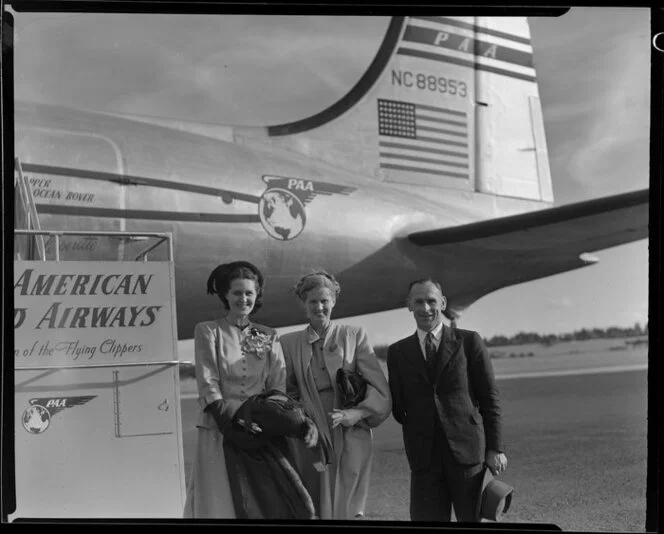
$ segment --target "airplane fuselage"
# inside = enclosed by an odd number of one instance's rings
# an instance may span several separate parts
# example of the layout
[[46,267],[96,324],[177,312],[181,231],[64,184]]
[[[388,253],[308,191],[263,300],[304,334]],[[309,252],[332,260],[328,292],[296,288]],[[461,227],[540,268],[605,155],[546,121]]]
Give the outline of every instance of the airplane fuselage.
[[[334,314],[340,317],[387,310],[403,306],[408,281],[437,272],[436,257],[417,249],[406,238],[408,233],[419,230],[456,226],[488,218],[542,208],[541,202],[495,197],[464,190],[401,187],[345,170],[341,161],[338,168],[285,150],[249,146],[115,117],[26,105],[16,107],[16,154],[32,187],[43,229],[167,232],[173,233],[179,338],[190,338],[196,322],[217,316],[223,309],[217,297],[206,295],[206,281],[213,268],[220,263],[241,259],[253,262],[267,274],[263,307],[255,318],[275,327],[302,322],[305,318],[291,289],[298,277],[314,268],[323,268],[337,276],[343,289]],[[133,259],[147,244],[140,241],[82,237],[65,240],[60,244],[62,259]]]

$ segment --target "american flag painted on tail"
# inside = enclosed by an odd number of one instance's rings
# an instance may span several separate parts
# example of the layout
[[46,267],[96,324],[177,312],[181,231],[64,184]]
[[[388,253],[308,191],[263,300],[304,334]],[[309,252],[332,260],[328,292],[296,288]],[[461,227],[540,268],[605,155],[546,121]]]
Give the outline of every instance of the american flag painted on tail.
[[395,100],[378,99],[379,161],[381,168],[402,171],[435,175],[467,180],[470,178],[469,155],[468,115],[465,111]]

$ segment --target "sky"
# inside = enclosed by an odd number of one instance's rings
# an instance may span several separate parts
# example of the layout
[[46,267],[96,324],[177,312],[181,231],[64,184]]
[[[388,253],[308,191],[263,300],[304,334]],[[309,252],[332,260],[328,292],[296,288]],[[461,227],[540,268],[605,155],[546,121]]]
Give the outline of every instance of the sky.
[[[20,13],[15,15],[15,96],[20,99],[102,111],[141,114],[218,124],[255,125],[276,124],[309,116],[337,101],[355,84],[374,57],[389,21],[387,17],[235,16],[84,14],[42,14]],[[561,18],[529,18],[556,206],[649,187],[650,13],[646,8],[573,8]],[[593,266],[496,291],[480,299],[463,313],[457,326],[479,331],[486,337],[522,332],[559,333],[585,328],[646,324],[648,311],[648,244],[644,240],[594,253],[601,261]],[[404,309],[342,320],[366,326],[374,343],[385,343],[414,332],[413,317]]]

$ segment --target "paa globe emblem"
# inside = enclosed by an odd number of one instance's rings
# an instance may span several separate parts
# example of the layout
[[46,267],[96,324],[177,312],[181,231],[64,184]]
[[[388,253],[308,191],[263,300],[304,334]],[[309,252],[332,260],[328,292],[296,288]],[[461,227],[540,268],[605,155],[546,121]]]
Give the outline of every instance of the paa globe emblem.
[[259,214],[262,225],[268,234],[272,237],[279,240],[291,240],[298,236],[304,228],[306,223],[306,215],[302,201],[294,194],[286,189],[278,188],[270,188],[263,193],[259,202]]
[[262,176],[263,181],[267,184],[267,188],[260,198],[258,206],[260,220],[267,233],[273,238],[284,241],[291,240],[297,237],[304,229],[307,218],[305,207],[319,195],[350,195],[356,188],[337,184],[290,177],[268,176]]
[[36,404],[28,407],[23,413],[22,420],[23,427],[30,433],[37,434],[43,433],[49,426],[50,422],[50,414],[48,410],[42,406]]
[[96,397],[96,395],[90,395],[88,396],[62,397],[50,397],[31,399],[29,401],[29,406],[24,412],[22,418],[22,424],[28,433],[37,434],[43,433],[49,427],[52,417],[65,409],[83,405]]

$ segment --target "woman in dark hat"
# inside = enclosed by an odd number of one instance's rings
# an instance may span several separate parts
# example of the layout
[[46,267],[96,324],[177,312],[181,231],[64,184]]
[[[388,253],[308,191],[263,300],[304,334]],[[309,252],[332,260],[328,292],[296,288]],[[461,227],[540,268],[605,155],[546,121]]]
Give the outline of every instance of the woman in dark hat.
[[[236,412],[248,399],[272,390],[285,392],[286,369],[281,346],[273,329],[253,322],[249,317],[260,308],[264,279],[258,268],[245,260],[220,265],[212,271],[207,283],[207,292],[219,296],[228,313],[222,318],[197,324],[194,331],[196,376],[201,410],[197,419],[198,436],[195,457],[188,486],[184,518],[235,518],[240,514],[234,505],[234,490],[237,494],[238,481],[228,478],[234,471],[227,469],[224,441],[229,440],[242,447],[251,445],[253,438],[238,431]],[[312,438],[310,433],[306,438],[308,444]]]
[[296,284],[294,290],[305,311],[309,324],[304,330],[282,335],[281,340],[287,367],[287,391],[300,402],[319,430],[319,443],[331,452],[326,470],[313,470],[316,458],[311,449],[296,447],[297,466],[321,519],[347,519],[362,518],[367,497],[372,453],[372,437],[371,428],[379,425],[388,417],[391,409],[391,398],[388,385],[364,328],[334,323],[330,317],[340,292],[340,285],[332,275],[321,270],[302,277]]

